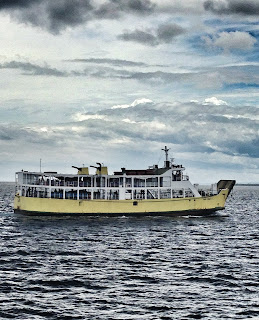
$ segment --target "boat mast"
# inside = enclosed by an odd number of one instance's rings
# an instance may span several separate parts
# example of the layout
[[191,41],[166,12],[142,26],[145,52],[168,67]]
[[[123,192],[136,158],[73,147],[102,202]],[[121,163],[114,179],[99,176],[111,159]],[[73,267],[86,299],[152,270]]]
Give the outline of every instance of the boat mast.
[[165,156],[166,160],[165,159],[164,166],[165,168],[169,168],[170,166],[170,161],[168,159],[168,152],[170,149],[165,146],[166,147],[160,150],[163,150],[165,152]]

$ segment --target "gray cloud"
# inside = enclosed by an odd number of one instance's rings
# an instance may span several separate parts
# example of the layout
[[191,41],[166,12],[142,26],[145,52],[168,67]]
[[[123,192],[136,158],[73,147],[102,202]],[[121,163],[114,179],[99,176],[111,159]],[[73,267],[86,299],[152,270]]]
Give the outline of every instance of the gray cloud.
[[130,11],[135,12],[139,14],[147,13],[151,13],[154,9],[155,5],[149,0],[126,0],[122,2],[121,0],[113,0],[112,2],[117,4],[121,10],[126,11]]
[[25,75],[48,76],[63,77],[67,75],[66,72],[60,71],[54,68],[51,68],[47,66],[42,67],[38,65],[37,65],[27,62],[9,61],[11,62],[7,62],[0,64],[0,69],[18,69],[24,71]]
[[15,8],[19,8],[28,7],[33,4],[39,2],[43,1],[41,0],[1,0],[0,3],[0,9]]
[[224,1],[220,0],[208,0],[204,2],[204,9],[208,11],[210,11],[216,14],[221,14],[219,15],[225,14],[229,15],[230,14],[247,15],[251,15],[251,16],[259,14],[259,2],[256,0],[228,0]]
[[175,37],[184,33],[185,33],[185,31],[182,27],[175,24],[162,24],[164,25],[160,25],[157,30],[157,38],[158,38],[160,43],[170,43]]
[[92,19],[94,8],[91,3],[91,0],[74,0],[73,2],[69,0],[56,0],[58,1],[41,0],[35,1],[37,2],[32,1],[25,7],[18,7],[10,8],[7,10],[14,18],[23,23],[27,23],[32,25],[46,29],[55,34],[56,34],[68,27],[73,27],[79,25],[88,21]]
[[0,9],[10,13],[10,15],[19,21],[24,23],[28,23],[32,25],[46,29],[55,34],[56,34],[68,27],[72,27],[86,23],[91,20],[108,19],[115,19],[119,18],[124,14],[129,14],[138,15],[149,14],[153,12],[155,6],[148,0],[127,0],[123,1],[113,0],[108,0],[101,5],[93,0],[58,0],[54,1],[48,0],[14,0],[6,1],[0,1]]
[[110,0],[100,6],[96,11],[95,9],[94,15],[98,18],[107,19],[111,19],[118,18],[122,12],[135,14],[140,15],[153,13],[155,6],[151,1],[147,0],[126,0],[122,1],[118,0]]
[[[150,84],[161,85],[179,84],[186,85],[190,85],[194,87],[203,89],[224,87],[224,85],[240,84],[241,85],[240,89],[246,85],[252,84],[254,86],[259,85],[259,66],[255,65],[249,66],[234,66],[205,69],[196,69],[189,72],[165,72],[160,70],[152,71],[136,71],[126,67],[135,66],[135,62],[132,61],[111,59],[99,59],[92,58],[88,59],[84,59],[81,61],[93,64],[82,70],[63,71],[47,66],[41,66],[29,62],[11,61],[0,64],[0,69],[14,69],[21,70],[23,75],[28,76],[41,76],[64,77],[84,77],[100,79],[110,79],[133,80],[141,82],[141,83],[146,82]],[[107,66],[103,66],[105,63],[117,66],[121,66],[124,68],[115,68]],[[147,66],[143,65],[143,69]]]
[[145,45],[154,46],[158,45],[159,43],[155,35],[150,32],[146,31],[138,30],[136,30],[132,32],[128,31],[126,31],[122,34],[118,36],[118,39],[125,41],[131,41],[140,43]]
[[174,38],[186,32],[185,29],[178,25],[174,24],[162,24],[155,30],[141,30],[137,29],[134,31],[126,31],[120,35],[119,34],[118,39],[126,41],[131,41],[140,43],[145,45],[154,46],[164,43],[168,43],[172,42]]
[[75,26],[83,23],[89,19],[89,14],[93,9],[90,0],[72,0],[74,1],[66,0],[61,1],[55,1],[48,4],[47,10],[47,14],[49,21],[49,26],[51,30],[56,31],[66,28],[68,26]]
[[[234,169],[237,173],[237,169],[249,168],[251,178],[258,168],[259,151],[258,146],[259,141],[258,132],[258,109],[254,107],[238,107],[223,105],[197,103],[163,103],[159,104],[141,99],[141,103],[133,103],[125,107],[125,105],[99,111],[95,113],[83,113],[82,121],[72,121],[57,125],[50,125],[47,118],[47,124],[22,126],[20,125],[0,124],[0,152],[3,160],[8,152],[12,153],[14,149],[20,160],[26,157],[27,165],[29,157],[35,162],[35,155],[41,159],[47,151],[47,161],[57,161],[57,169],[61,171],[60,166],[66,155],[74,154],[74,163],[83,159],[89,163],[94,163],[98,157],[106,161],[117,165],[116,159],[120,160],[118,165],[122,165],[120,161],[126,161],[121,157],[125,150],[130,150],[131,165],[135,163],[134,151],[141,151],[145,145],[146,154],[164,145],[173,145],[175,153],[180,153],[187,159],[195,160],[195,167],[206,167],[213,166]],[[81,147],[81,141],[87,141],[89,153],[85,154]],[[33,155],[30,150],[34,150]]]
[[186,15],[195,14],[199,14],[204,13],[203,2],[199,0],[190,0],[186,1],[172,0],[166,0],[162,1],[156,0],[157,5],[156,10],[163,13],[168,14],[188,14]]
[[47,131],[42,130],[42,127],[30,126],[24,126],[9,124],[10,125],[4,124],[0,124],[0,145],[3,143],[18,143],[20,148],[29,148],[28,144],[36,146],[37,145],[41,146],[42,145],[49,147],[65,146],[67,142],[66,143],[66,138],[62,130],[57,130],[55,127],[51,128]]
[[225,105],[216,105],[213,103],[205,105],[198,103],[190,103],[174,105],[169,104],[157,104],[148,102],[139,104],[132,106],[102,110],[96,113],[97,119],[94,118],[92,113],[85,113],[90,118],[77,123],[86,135],[91,134],[92,127],[99,132],[107,133],[107,137],[131,139],[138,139],[144,141],[165,142],[177,144],[184,146],[192,145],[195,152],[220,152],[227,155],[231,155],[248,156],[254,158],[259,157],[259,150],[257,147],[259,142],[258,131],[258,121],[254,118],[259,116],[257,108],[253,107],[233,107]]
[[[125,15],[135,15],[140,16],[154,14],[152,13],[173,14],[179,12],[183,14],[200,13],[204,10],[217,14],[259,15],[259,4],[257,0],[248,0],[244,1],[238,0],[206,0],[202,5],[202,1],[194,0],[182,3],[178,1],[166,2],[162,4],[157,1],[157,4],[150,0],[126,0],[122,1],[116,0],[107,0],[102,3],[95,0],[58,0],[54,1],[48,0],[4,0],[0,2],[0,10],[7,12],[14,18],[23,23],[27,23],[47,30],[55,34],[60,32],[68,27],[74,27],[88,22],[93,20],[114,19],[118,19]],[[143,30],[137,30],[133,32],[127,32],[121,35],[120,38],[129,41],[134,41],[152,45],[159,43],[167,43],[171,41],[173,37],[183,33],[183,29],[176,29],[172,26],[158,30],[155,33]]]
[[104,59],[93,58],[89,58],[87,59],[76,59],[68,60],[66,61],[73,62],[89,63],[98,64],[107,64],[117,66],[138,67],[142,67],[149,66],[145,63],[141,62],[128,61],[130,60],[113,59],[103,58]]

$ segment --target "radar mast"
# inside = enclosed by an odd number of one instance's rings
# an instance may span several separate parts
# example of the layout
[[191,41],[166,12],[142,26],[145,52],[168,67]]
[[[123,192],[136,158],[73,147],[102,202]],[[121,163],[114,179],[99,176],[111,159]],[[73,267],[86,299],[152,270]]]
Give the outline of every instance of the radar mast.
[[167,168],[171,167],[170,166],[170,161],[168,159],[168,152],[170,149],[165,146],[166,147],[160,150],[163,150],[165,153],[165,159],[166,159],[164,163],[164,167]]

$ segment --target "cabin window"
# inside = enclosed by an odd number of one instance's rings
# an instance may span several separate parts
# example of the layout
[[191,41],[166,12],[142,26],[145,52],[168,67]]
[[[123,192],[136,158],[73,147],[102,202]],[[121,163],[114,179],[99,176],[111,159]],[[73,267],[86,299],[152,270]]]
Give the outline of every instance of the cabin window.
[[160,198],[162,199],[166,199],[171,198],[171,189],[163,189],[161,190],[160,191]]
[[107,194],[107,199],[110,200],[119,200],[119,190],[109,190],[109,192]]
[[172,174],[172,181],[181,181],[182,179],[182,175],[181,171],[173,171]]
[[38,175],[31,174],[26,174],[26,183],[31,185],[35,185],[40,184],[38,183],[39,179],[40,176]]
[[93,192],[93,199],[103,199],[101,200],[105,199],[105,191],[104,189],[100,189],[98,190]]
[[65,180],[65,178],[63,177],[54,177],[54,185],[57,186],[64,186]]
[[189,187],[186,191],[185,189],[185,197],[194,197],[194,195],[191,189]]
[[51,189],[51,198],[60,199],[64,198],[63,197],[63,189]]
[[119,178],[109,178],[108,181],[108,187],[119,187]]
[[96,177],[96,187],[105,187],[105,177]]
[[133,194],[133,198],[136,199],[145,199],[145,190],[141,189],[143,190],[134,190]]
[[90,187],[92,186],[92,182],[91,177],[81,177],[79,180],[79,186],[82,187]]
[[[65,186],[72,187],[77,187],[78,185],[78,178],[76,177],[66,177],[65,180]],[[54,185],[52,181],[51,185]]]
[[138,178],[134,178],[134,187],[145,187],[145,179]]
[[184,189],[179,189],[177,190],[173,190],[172,193],[172,197],[175,198],[182,198],[184,193],[183,190]]
[[132,186],[132,178],[126,178],[126,187],[127,187],[131,188]]
[[137,206],[138,204],[138,202],[137,201],[133,201],[133,206]]
[[77,190],[72,190],[72,189],[68,191],[65,191],[65,198],[68,199],[76,200],[77,198]]
[[149,187],[158,187],[158,177],[151,177],[153,178],[148,178],[146,181],[146,186]]
[[91,191],[90,191],[86,189],[82,189],[84,190],[79,190],[79,199],[82,200],[87,199],[87,200],[91,199]]
[[147,192],[147,199],[158,199],[158,190],[156,189],[148,189]]

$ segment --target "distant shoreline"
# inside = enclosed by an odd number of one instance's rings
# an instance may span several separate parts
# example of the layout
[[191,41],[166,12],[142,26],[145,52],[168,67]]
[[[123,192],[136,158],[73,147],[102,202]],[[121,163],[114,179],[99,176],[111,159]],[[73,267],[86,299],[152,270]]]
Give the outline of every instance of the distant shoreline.
[[0,181],[0,183],[6,183],[11,184],[9,183],[14,184],[16,183],[13,181]]
[[235,185],[238,186],[259,186],[259,184],[257,183],[245,184],[239,183]]

